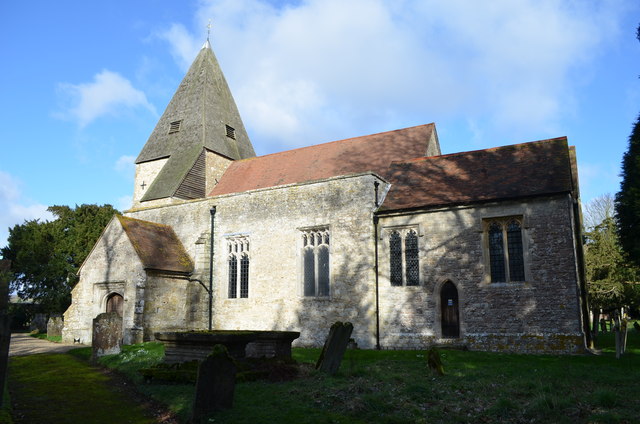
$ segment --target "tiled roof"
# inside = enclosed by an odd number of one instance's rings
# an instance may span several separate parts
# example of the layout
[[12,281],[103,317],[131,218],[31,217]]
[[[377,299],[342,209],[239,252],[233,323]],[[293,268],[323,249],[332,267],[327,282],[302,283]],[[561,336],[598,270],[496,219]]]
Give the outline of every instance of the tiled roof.
[[494,148],[432,157],[421,158],[393,164],[387,178],[392,185],[381,210],[394,210],[509,199],[573,191],[570,157],[566,137]]
[[174,231],[170,226],[121,216],[117,216],[118,219],[125,231],[141,261],[145,269],[160,270],[188,274],[193,271],[194,265]]
[[420,126],[332,142],[233,162],[229,167],[210,195],[214,196],[276,186],[320,180],[336,176],[372,171],[384,176],[392,161],[402,161],[428,154],[439,154],[439,147],[434,123]]
[[[204,148],[233,159],[241,159],[255,156],[254,150],[222,71],[208,41],[200,51],[178,88],[136,160],[137,164],[163,158],[169,159],[143,197],[143,201],[152,200],[173,196],[181,182]],[[233,129],[233,138],[228,136],[227,126]],[[170,130],[175,125],[177,131]]]

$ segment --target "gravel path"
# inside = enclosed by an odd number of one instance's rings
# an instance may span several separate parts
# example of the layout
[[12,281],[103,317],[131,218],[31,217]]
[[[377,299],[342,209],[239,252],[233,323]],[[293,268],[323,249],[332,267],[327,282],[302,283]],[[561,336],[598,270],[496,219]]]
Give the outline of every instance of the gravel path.
[[56,343],[45,340],[32,337],[27,333],[12,333],[11,338],[9,356],[21,356],[42,353],[64,353],[71,349],[85,346],[78,344],[68,344]]

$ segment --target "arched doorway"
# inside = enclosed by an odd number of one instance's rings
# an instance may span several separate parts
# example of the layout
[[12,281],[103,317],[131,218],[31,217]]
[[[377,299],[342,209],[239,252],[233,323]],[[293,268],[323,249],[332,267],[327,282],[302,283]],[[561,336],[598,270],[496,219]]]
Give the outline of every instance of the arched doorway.
[[123,315],[123,304],[124,300],[122,296],[117,293],[113,293],[107,298],[106,307],[106,312],[117,312],[120,317],[124,316]]
[[446,281],[441,288],[440,298],[441,310],[441,318],[442,338],[458,338],[460,333],[458,300],[458,292],[455,286],[451,281]]

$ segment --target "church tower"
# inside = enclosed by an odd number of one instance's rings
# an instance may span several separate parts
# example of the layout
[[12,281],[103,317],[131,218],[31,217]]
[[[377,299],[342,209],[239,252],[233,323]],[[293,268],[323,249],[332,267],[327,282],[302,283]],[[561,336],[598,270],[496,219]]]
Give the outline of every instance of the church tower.
[[226,81],[208,40],[207,40],[183,79],[136,160],[136,171],[133,201],[133,208],[163,204],[169,204],[178,199],[195,199],[205,197],[213,188],[232,161],[256,156],[254,150]]

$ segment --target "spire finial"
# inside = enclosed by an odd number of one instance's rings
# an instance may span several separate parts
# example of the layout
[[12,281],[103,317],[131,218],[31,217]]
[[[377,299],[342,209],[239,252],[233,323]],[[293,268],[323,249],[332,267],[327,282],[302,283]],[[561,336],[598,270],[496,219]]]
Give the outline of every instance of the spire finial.
[[209,41],[210,35],[211,24],[211,20],[210,18],[207,26],[207,41]]

